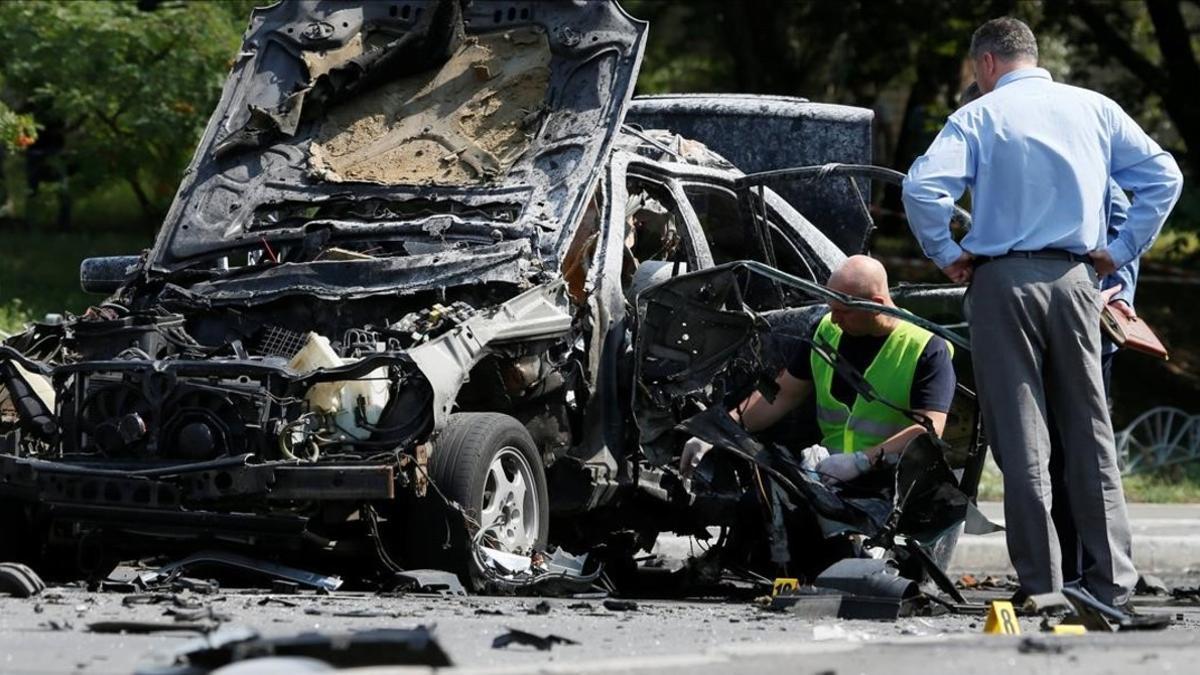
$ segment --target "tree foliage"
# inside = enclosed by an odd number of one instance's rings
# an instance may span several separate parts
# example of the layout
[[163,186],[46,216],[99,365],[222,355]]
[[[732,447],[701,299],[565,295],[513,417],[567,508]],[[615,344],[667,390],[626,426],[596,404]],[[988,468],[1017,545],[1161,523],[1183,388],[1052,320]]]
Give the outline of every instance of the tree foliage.
[[36,126],[38,140],[28,148],[27,166],[31,184],[70,182],[72,192],[82,192],[114,179],[128,184],[149,219],[163,212],[212,108],[236,50],[246,13],[234,21],[229,4],[202,2],[181,4],[143,12],[133,1],[43,2],[11,0],[0,4],[0,61],[3,65],[3,99],[8,109],[0,108],[0,135],[13,147]]
[[876,111],[877,160],[902,170],[923,150],[957,103],[957,96],[971,76],[964,60],[973,29],[989,18],[1011,14],[1028,22],[1038,35],[1044,65],[1060,80],[1095,88],[1121,102],[1165,145],[1190,164],[1192,175],[1200,175],[1200,99],[1191,90],[1200,79],[1194,45],[1200,26],[1200,4],[1192,0],[1047,0],[1040,2],[993,0],[969,3],[950,0],[841,0],[834,2],[777,2],[773,0],[695,0],[685,3],[633,0],[626,3],[632,14],[650,21],[650,37],[639,87],[644,94],[671,91],[731,91],[793,95],[828,102],[870,107]]
[[[1096,89],[1119,101],[1196,176],[1200,176],[1200,98],[1191,93],[1200,76],[1195,40],[1200,28],[1200,3],[1195,0],[983,0],[972,3],[947,0],[622,0],[631,15],[650,21],[649,41],[638,84],[639,93],[702,91],[783,94],[872,108],[876,114],[876,161],[902,170],[929,144],[971,75],[963,59],[974,27],[989,18],[1011,13],[1027,21],[1038,34],[1043,63],[1058,79]],[[0,3],[0,155],[9,154],[0,171],[11,171],[18,156],[25,182],[6,175],[0,186],[27,185],[60,195],[59,223],[71,222],[70,199],[117,183],[128,188],[140,205],[144,222],[158,224],[216,100],[252,8],[269,0],[10,0]]]

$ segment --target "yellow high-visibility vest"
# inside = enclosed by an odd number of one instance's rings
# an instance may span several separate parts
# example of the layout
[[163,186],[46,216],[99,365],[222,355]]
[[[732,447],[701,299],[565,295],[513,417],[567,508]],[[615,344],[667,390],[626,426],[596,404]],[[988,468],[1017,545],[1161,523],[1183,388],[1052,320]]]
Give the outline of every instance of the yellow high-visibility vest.
[[[910,419],[877,400],[868,402],[856,394],[852,407],[848,407],[832,395],[832,386],[836,370],[813,350],[810,357],[816,399],[818,423],[823,436],[822,444],[831,452],[856,452],[876,446],[913,423]],[[863,375],[880,397],[904,409],[910,409],[911,388],[918,360],[933,334],[924,329],[904,321],[899,321]],[[820,322],[815,334],[816,340],[837,349],[843,332],[827,314]]]

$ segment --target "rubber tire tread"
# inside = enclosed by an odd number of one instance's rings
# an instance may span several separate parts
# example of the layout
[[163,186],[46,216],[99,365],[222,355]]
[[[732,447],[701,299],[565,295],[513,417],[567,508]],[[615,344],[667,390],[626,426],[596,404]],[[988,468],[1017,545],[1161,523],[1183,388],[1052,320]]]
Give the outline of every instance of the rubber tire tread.
[[[443,494],[460,504],[472,518],[478,520],[483,487],[493,452],[508,444],[522,452],[532,471],[537,502],[542,507],[539,516],[539,530],[535,546],[544,547],[547,540],[549,521],[549,500],[544,468],[537,446],[524,426],[513,417],[500,413],[479,413],[469,412],[451,414],[436,441],[429,464],[429,477]],[[472,563],[465,528],[455,527],[451,534],[455,542],[447,566],[459,573],[465,583],[477,590],[481,587],[482,579]],[[454,523],[456,515],[449,520]]]
[[534,474],[534,489],[544,512],[539,514],[539,532],[537,543],[544,546],[548,527],[548,503],[544,469],[536,445],[526,429],[515,418],[499,413],[457,413],[450,416],[442,433],[435,444],[430,463],[430,476],[446,496],[457,501],[467,509],[472,518],[478,518],[476,499],[482,495],[483,482],[486,478],[483,462],[485,452],[489,456],[507,439],[503,437],[512,434],[518,442],[511,445],[522,451]]
[[33,570],[23,564],[15,563],[0,563],[0,589],[8,592],[15,597],[26,598],[37,594],[45,588],[45,584]]

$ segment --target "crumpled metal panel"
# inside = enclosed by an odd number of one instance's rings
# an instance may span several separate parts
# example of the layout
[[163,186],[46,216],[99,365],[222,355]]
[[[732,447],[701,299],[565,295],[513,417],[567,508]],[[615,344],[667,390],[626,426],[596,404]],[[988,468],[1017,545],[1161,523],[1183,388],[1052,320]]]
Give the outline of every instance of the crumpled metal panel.
[[[644,127],[667,129],[705,144],[747,173],[799,166],[821,165],[833,162],[852,164],[870,164],[872,159],[872,133],[873,111],[863,108],[810,102],[803,98],[736,94],[668,94],[634,98],[625,119],[627,123]],[[857,197],[845,180],[835,180],[778,186],[776,191],[819,228],[847,254],[861,253],[864,235],[870,225],[861,214]],[[869,181],[862,180],[857,183],[865,196],[870,194]]]
[[570,305],[564,281],[557,281],[525,292],[502,304],[478,314],[437,338],[409,350],[407,354],[429,381],[433,391],[433,411],[436,428],[443,428],[459,390],[473,367],[485,355],[490,344],[557,337],[569,332],[571,321]]
[[431,254],[357,260],[336,260],[301,263],[285,263],[244,278],[234,277],[195,284],[189,289],[212,303],[260,304],[290,295],[302,295],[324,299],[353,299],[382,293],[403,295],[461,285],[500,282],[518,285],[527,282],[531,265],[529,241],[513,241],[485,247]]
[[[520,207],[515,222],[494,224],[499,228],[536,229],[535,252],[551,266],[558,264],[555,253],[579,220],[616,135],[633,87],[645,40],[646,24],[628,16],[616,2],[525,2],[473,1],[456,15],[457,0],[408,0],[404,3],[289,0],[255,10],[243,46],[150,255],[147,268],[158,273],[180,269],[201,258],[255,245],[260,239],[298,235],[295,223],[269,223],[250,229],[257,207],[285,202],[318,203],[334,199],[428,200],[470,206],[504,203]],[[321,122],[320,109],[391,75],[391,68],[410,68],[406,60],[394,64],[385,54],[346,60],[339,69],[317,68],[324,73],[315,87],[308,77],[312,54],[342,49],[367,29],[400,38],[388,46],[421,59],[439,54],[439,38],[538,26],[547,33],[552,54],[548,98],[536,121],[536,132],[529,149],[506,174],[483,186],[457,187],[324,182],[311,176],[307,148]],[[448,34],[431,16],[459,22]]]

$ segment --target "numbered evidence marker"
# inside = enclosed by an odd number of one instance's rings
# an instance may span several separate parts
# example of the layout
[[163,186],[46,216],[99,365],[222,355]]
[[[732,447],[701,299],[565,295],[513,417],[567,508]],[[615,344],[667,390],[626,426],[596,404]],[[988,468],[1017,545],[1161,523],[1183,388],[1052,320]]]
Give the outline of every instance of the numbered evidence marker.
[[799,588],[799,580],[795,578],[776,578],[773,583],[772,596],[778,596],[796,592]]
[[1021,632],[1012,602],[996,600],[991,602],[984,626],[984,633],[989,634],[1019,635]]

